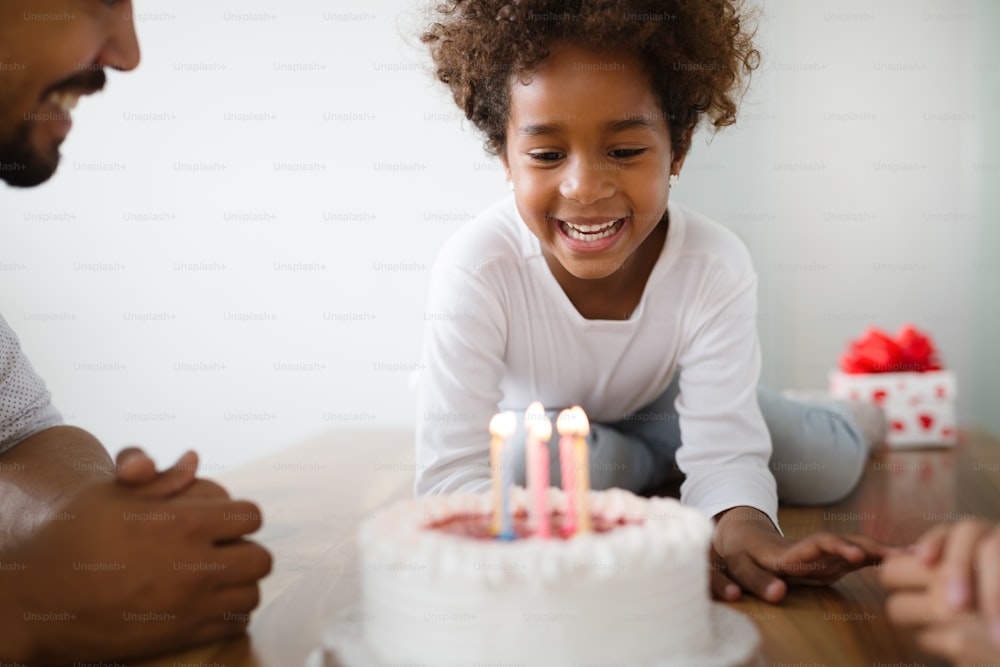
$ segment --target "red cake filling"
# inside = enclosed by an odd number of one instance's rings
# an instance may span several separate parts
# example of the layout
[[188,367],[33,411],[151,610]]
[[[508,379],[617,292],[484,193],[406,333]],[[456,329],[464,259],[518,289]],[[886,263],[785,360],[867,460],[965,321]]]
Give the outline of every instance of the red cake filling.
[[[497,538],[491,533],[492,515],[457,515],[440,521],[428,524],[426,528],[477,540],[492,540]],[[517,540],[535,537],[534,525],[527,513],[521,512],[512,516],[512,528]],[[612,520],[596,515],[591,515],[592,532],[604,533],[625,525],[641,525],[642,521],[621,519]],[[567,539],[572,536],[564,535],[563,529],[565,517],[564,513],[552,513],[551,518],[551,539]]]

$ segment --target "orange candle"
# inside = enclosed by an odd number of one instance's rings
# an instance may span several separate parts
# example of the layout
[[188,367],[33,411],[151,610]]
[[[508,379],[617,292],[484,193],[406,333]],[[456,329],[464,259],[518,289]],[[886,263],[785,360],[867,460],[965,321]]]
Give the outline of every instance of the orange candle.
[[490,454],[493,500],[493,509],[491,527],[491,533],[498,536],[502,531],[504,514],[509,512],[509,508],[505,508],[503,503],[504,493],[503,482],[504,452],[507,439],[512,435],[516,428],[516,416],[512,411],[495,414],[488,425],[491,436]]

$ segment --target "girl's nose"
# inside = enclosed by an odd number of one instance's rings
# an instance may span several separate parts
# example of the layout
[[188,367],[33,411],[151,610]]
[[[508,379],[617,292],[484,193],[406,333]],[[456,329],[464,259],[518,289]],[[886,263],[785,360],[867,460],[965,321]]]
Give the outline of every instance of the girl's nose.
[[612,171],[599,162],[578,159],[566,169],[564,177],[560,185],[560,194],[565,198],[576,202],[582,205],[589,205],[611,196],[615,190],[613,175]]

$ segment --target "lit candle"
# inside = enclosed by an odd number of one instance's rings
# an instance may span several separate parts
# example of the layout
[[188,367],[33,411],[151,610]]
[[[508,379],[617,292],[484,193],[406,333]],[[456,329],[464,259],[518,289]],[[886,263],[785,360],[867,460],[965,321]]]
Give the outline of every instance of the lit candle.
[[511,488],[513,484],[513,468],[510,456],[504,451],[501,457],[502,479],[501,484],[502,488],[501,497],[501,524],[500,531],[496,538],[507,541],[517,538],[512,525],[512,517],[510,507],[510,498]]
[[561,411],[557,418],[556,425],[557,432],[560,434],[559,449],[562,487],[566,504],[562,529],[563,536],[571,536],[576,530],[574,445],[573,436],[576,431],[576,417],[572,410],[567,409]]
[[493,498],[493,510],[491,526],[492,535],[498,535],[503,531],[503,514],[509,514],[509,510],[504,503],[504,453],[506,441],[516,429],[516,415],[512,412],[503,412],[493,416],[489,425],[489,430],[491,435],[490,458]]
[[574,436],[574,444],[576,472],[577,526],[579,532],[591,532],[591,526],[588,497],[588,492],[590,487],[589,472],[589,454],[585,437],[589,434],[589,422],[585,413],[581,407],[574,406],[570,409],[575,413],[577,422]]
[[537,435],[533,426],[541,425],[542,421],[546,419],[545,410],[541,403],[536,401],[530,404],[525,412],[525,419],[524,423],[526,431],[525,450],[525,489],[534,489],[533,476],[534,478],[533,462],[537,455],[534,452],[537,445]]
[[551,529],[547,495],[550,481],[549,466],[549,451],[547,443],[552,434],[551,422],[547,417],[539,424],[532,425],[535,436],[533,472],[535,511],[535,526],[536,536],[543,539],[551,537]]

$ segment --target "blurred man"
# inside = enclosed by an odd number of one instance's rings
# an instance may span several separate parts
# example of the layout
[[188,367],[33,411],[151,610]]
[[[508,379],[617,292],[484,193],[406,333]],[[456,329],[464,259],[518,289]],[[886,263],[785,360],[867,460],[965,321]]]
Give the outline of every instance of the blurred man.
[[[124,450],[114,465],[102,445],[88,432],[65,425],[6,322],[0,319],[0,662],[63,663],[138,657],[232,636],[243,632],[259,597],[258,581],[270,571],[270,554],[244,537],[260,528],[261,514],[253,503],[232,500],[218,484],[196,478],[197,457],[190,451],[171,469],[158,473],[151,459],[138,449]],[[61,144],[72,128],[71,112],[81,97],[100,91],[106,83],[105,68],[130,71],[140,62],[130,0],[0,0],[0,177],[11,186],[29,187],[44,182],[58,169]]]

